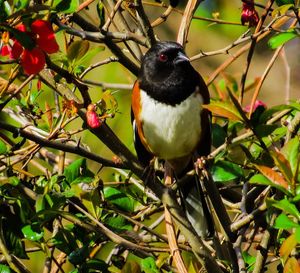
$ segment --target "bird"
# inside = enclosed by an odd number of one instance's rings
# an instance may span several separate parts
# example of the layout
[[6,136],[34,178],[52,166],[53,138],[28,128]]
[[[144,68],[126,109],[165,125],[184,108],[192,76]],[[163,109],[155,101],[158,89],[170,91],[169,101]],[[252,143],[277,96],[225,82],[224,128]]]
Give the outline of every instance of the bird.
[[[210,153],[211,141],[211,131],[210,126],[211,113],[202,106],[210,102],[209,92],[204,80],[191,64],[183,48],[179,43],[171,41],[158,41],[144,54],[138,76],[133,86],[131,111],[134,136],[134,144],[138,159],[146,167],[150,165],[151,159],[156,158],[163,160],[170,166],[176,177],[181,177],[191,167],[194,159],[202,156],[206,156]],[[198,235],[204,238],[212,234],[212,223],[199,181],[193,178],[192,182],[184,185],[180,190],[187,217]]]

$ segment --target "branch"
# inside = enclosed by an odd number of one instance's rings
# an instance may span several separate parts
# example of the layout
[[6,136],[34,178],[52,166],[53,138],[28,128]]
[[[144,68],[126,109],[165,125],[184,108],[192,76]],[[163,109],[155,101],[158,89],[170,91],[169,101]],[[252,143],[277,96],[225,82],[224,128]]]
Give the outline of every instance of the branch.
[[226,237],[232,242],[233,242],[236,236],[232,231],[230,228],[231,224],[231,221],[228,215],[225,207],[217,188],[215,183],[211,175],[208,171],[207,169],[200,165],[201,169],[200,170],[201,172],[200,176],[203,177],[203,183],[215,210],[217,216],[226,234]]
[[154,252],[163,252],[168,251],[164,248],[157,248],[141,246],[131,242],[125,239],[119,235],[115,233],[108,228],[102,223],[95,218],[89,213],[76,204],[70,200],[68,200],[68,203],[72,204],[74,207],[82,213],[94,223],[97,225],[97,228],[94,226],[84,222],[72,214],[68,213],[64,211],[60,211],[59,214],[64,218],[74,223],[82,226],[90,230],[96,231],[99,232],[99,231],[106,236],[113,242],[117,244],[123,245],[125,247],[139,253],[142,257],[146,257],[153,256],[149,253]]
[[30,133],[26,128],[19,128],[9,124],[0,121],[0,128],[8,131],[16,135],[23,137],[43,146],[60,150],[85,157],[101,164],[104,166],[108,167],[125,168],[125,165],[121,163],[117,163],[110,160],[108,160],[88,151],[85,149],[77,145],[75,146],[62,143],[66,140],[59,140],[51,141],[46,138]]
[[[232,63],[250,48],[251,42],[241,47],[237,52],[233,54],[215,70],[209,77],[209,78],[206,83],[209,85],[216,79],[219,74],[223,71]],[[278,20],[276,18],[276,21],[272,23],[272,22],[268,25],[268,29],[257,37],[256,38],[254,33],[254,36],[256,40],[257,38],[257,42],[262,40],[264,38],[271,33],[272,28],[278,28],[283,25],[287,23],[290,18],[286,17],[283,17]]]
[[262,205],[261,205],[256,209],[241,219],[231,224],[231,229],[233,232],[238,230],[248,224],[253,220],[259,216],[267,210],[267,206],[265,201]]
[[136,0],[134,1],[136,12],[137,10],[138,17],[143,30],[147,39],[147,45],[148,47],[152,46],[156,43],[156,39],[151,25],[147,15],[146,14],[143,7],[142,2],[141,0]]
[[[142,177],[143,172],[143,168],[137,159],[129,150],[120,140],[109,127],[105,122],[99,127],[94,129],[90,128],[89,130],[109,148],[112,152],[118,156],[126,167],[134,172],[138,177]],[[43,70],[40,74],[42,77],[44,82],[51,88],[67,99],[72,99],[76,102],[80,104],[80,100],[76,96],[71,90],[60,84],[56,84],[53,78],[50,78],[47,71]],[[86,121],[86,113],[84,109],[79,109],[78,114],[85,123]]]
[[[22,90],[35,76],[36,75],[30,75],[19,87],[13,90],[13,92],[9,93],[9,94],[5,100],[3,101],[5,102],[0,103],[0,113],[3,109],[11,99],[17,96]],[[9,85],[12,83],[7,82],[7,90],[9,90]],[[5,88],[4,90],[1,90],[0,95],[2,95],[2,92],[5,92]]]
[[105,43],[105,42],[107,38],[111,39],[115,42],[130,41],[130,40],[134,41],[139,44],[146,46],[147,44],[144,37],[131,32],[112,32],[106,31],[100,32],[98,28],[97,31],[78,30],[70,27],[64,24],[57,18],[57,19],[53,21],[58,27],[64,30],[69,34],[82,38],[83,40],[87,40],[92,41],[98,43]]
[[[123,52],[113,41],[110,37],[105,36],[106,31],[101,32],[104,36],[103,42],[119,60],[120,63],[125,67],[132,73],[137,76],[139,71],[139,70],[138,66],[127,57]],[[100,32],[99,31],[99,29],[95,26],[86,21],[86,20],[76,13],[74,13],[71,19],[74,22],[86,31]]]
[[66,70],[58,66],[51,61],[47,55],[46,57],[46,61],[47,65],[50,69],[54,71],[61,76],[66,79],[67,83],[72,83],[77,87],[80,92],[81,96],[82,96],[83,100],[84,107],[86,107],[91,103],[91,99],[88,92],[88,86],[82,83],[72,74]]
[[[248,138],[254,135],[253,131],[249,131],[232,139],[229,143],[227,142],[223,144],[209,154],[208,158],[213,158],[217,156],[221,151],[225,150],[228,146],[229,145],[237,145],[244,141]],[[267,126],[276,122],[286,115],[292,111],[289,109],[285,109],[266,122]]]
[[264,272],[266,260],[268,255],[268,251],[271,235],[271,230],[277,216],[276,212],[275,214],[273,214],[270,221],[270,225],[268,229],[266,230],[265,231],[260,244],[257,248],[258,251],[257,252],[253,273],[260,273]]
[[[124,30],[128,32],[133,32],[131,29],[134,29],[134,25],[133,27],[132,24],[127,23],[126,18],[128,21],[128,17],[125,18],[123,14],[122,13],[122,9],[124,6],[124,1],[122,0],[118,0],[116,3],[116,0],[110,0],[112,1],[107,1],[107,3],[110,7],[112,11],[108,17],[108,19],[104,26],[102,27],[102,31],[106,32],[107,30],[108,32],[108,27],[110,23],[114,23],[114,27],[119,31],[121,29],[124,33]],[[132,55],[136,60],[140,61],[143,55],[138,43],[137,43],[133,41],[124,42],[124,43],[126,47]],[[115,15],[116,15],[116,19],[117,23],[112,21]],[[127,9],[129,13],[129,15],[131,15],[129,6]],[[137,30],[133,31],[137,33]],[[125,3],[125,7],[126,9],[126,5]],[[135,16],[134,19],[136,20]]]
[[168,6],[168,7],[164,13],[159,16],[156,20],[151,23],[152,28],[156,27],[161,24],[165,22],[166,21],[168,17],[171,13],[173,9],[171,6]]
[[[174,261],[177,268],[179,272],[184,273],[188,273],[183,261],[178,245],[174,227],[171,215],[167,207],[165,207],[165,213],[164,211],[165,217],[166,231],[168,239],[168,243],[170,247],[171,255],[172,256],[174,257]],[[165,181],[165,185],[170,186],[172,183],[172,170],[167,166],[166,165]]]
[[[249,70],[251,61],[254,53],[255,47],[257,43],[257,39],[255,38],[256,39],[252,39],[249,51],[247,57],[247,61],[246,66],[241,78],[241,82],[240,87],[241,85],[240,92],[240,96],[239,101],[242,105],[244,93],[245,91],[245,87],[247,75]],[[265,8],[264,12],[261,17],[256,27],[255,32],[256,33],[260,31],[263,24],[271,8],[274,1],[275,0],[269,0]]]
[[100,67],[100,66],[114,62],[118,62],[119,61],[117,57],[112,56],[108,58],[99,62],[93,64],[88,67],[83,71],[79,77],[80,77],[81,80],[88,72],[89,72],[95,68]]
[[251,101],[250,107],[249,118],[250,118],[253,112],[254,106],[262,86],[266,78],[274,64],[278,56],[282,50],[283,49],[283,45],[276,49],[276,50],[266,68],[263,74],[260,78],[258,84],[257,84],[253,95]]
[[179,29],[177,38],[177,42],[181,44],[184,48],[187,41],[189,32],[189,30],[190,26],[193,15],[196,10],[198,6],[203,0],[189,0],[186,6],[181,22]]
[[197,234],[190,222],[187,220],[186,215],[182,207],[178,204],[175,191],[172,190],[163,185],[156,179],[154,181],[150,179],[147,185],[157,196],[162,202],[165,208],[169,210],[175,223],[186,238],[190,245],[194,253],[197,258],[208,272],[222,273],[222,271],[210,252],[205,245],[202,240]]

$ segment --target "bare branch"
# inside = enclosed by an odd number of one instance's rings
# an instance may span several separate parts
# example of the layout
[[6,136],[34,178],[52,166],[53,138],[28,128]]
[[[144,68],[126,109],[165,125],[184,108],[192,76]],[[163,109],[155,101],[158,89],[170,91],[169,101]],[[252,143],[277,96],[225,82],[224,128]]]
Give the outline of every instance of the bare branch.
[[189,0],[186,6],[181,22],[179,29],[177,38],[177,42],[183,45],[184,48],[186,43],[187,43],[189,30],[193,15],[196,10],[198,6],[203,0]]

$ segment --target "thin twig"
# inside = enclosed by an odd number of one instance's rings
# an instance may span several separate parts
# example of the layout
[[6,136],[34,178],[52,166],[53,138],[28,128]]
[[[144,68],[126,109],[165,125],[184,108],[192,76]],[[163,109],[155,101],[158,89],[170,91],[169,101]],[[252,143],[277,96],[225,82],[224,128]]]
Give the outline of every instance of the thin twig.
[[[119,235],[115,233],[108,228],[102,223],[95,218],[89,213],[76,204],[70,200],[67,201],[71,204],[82,213],[94,223],[96,224],[97,228],[102,233],[110,239],[111,241],[121,245],[134,251],[138,251],[142,256],[146,257],[153,256],[149,253],[154,252],[163,252],[168,251],[168,249],[162,248],[156,248],[141,246],[131,242],[125,239]],[[64,218],[73,222],[83,224],[83,222],[71,214],[63,212],[60,212],[61,216]],[[84,223],[85,226],[89,225],[89,229],[95,226],[90,226],[90,225],[86,223]]]
[[262,237],[260,245],[259,245],[256,257],[253,273],[261,273],[265,271],[264,268],[268,255],[268,250],[270,242],[271,236],[271,230],[273,229],[272,226],[274,225],[275,219],[277,216],[276,212],[275,214],[272,215],[269,228],[265,230],[263,237]]
[[[214,71],[209,77],[209,78],[206,83],[209,85],[216,79],[219,74],[223,71],[231,64],[240,56],[247,51],[250,47],[251,43],[248,43],[241,48],[235,53],[233,54]],[[271,31],[270,27],[274,28],[278,28],[284,24],[290,19],[286,17],[282,17],[282,18],[274,20],[273,24],[269,24],[269,29],[264,32],[256,37],[254,36],[257,41],[257,42],[262,40],[264,38],[271,33]]]
[[189,30],[194,12],[195,12],[198,6],[203,0],[189,0],[185,8],[185,10],[182,17],[178,33],[177,38],[177,42],[181,44],[184,48],[186,43],[187,43]]
[[[118,58],[120,63],[129,70],[129,71],[135,75],[139,75],[138,74],[139,69],[137,65],[130,60],[124,53],[113,41],[111,37],[106,36],[106,33],[107,32],[103,31],[101,32],[104,37],[103,43],[109,48],[114,55]],[[72,21],[73,21],[80,26],[83,30],[88,31],[95,32],[99,32],[99,29],[95,26],[86,21],[86,20],[76,13],[74,13],[72,17]]]
[[2,110],[12,98],[16,97],[22,90],[35,76],[36,75],[30,75],[27,79],[23,81],[21,85],[15,90],[13,91],[15,92],[10,93],[4,102],[0,104],[0,113]]
[[155,44],[156,43],[156,39],[154,34],[153,29],[147,16],[144,10],[143,5],[141,0],[134,0],[135,8],[137,12],[140,23],[147,39],[147,46],[149,47]]
[[91,85],[102,87],[104,89],[109,89],[126,90],[132,90],[133,86],[133,84],[128,84],[116,83],[98,82],[97,82],[90,80],[85,80],[81,81],[86,84]]
[[168,6],[168,7],[164,13],[159,16],[156,20],[151,23],[152,28],[156,27],[163,23],[167,20],[168,17],[171,13],[173,9],[171,6]]
[[118,62],[120,60],[117,57],[113,56],[110,57],[106,59],[93,64],[86,68],[79,77],[81,79],[89,72],[93,70],[93,69],[104,65],[107,64],[114,62]]
[[[170,245],[171,256],[174,257],[174,261],[177,268],[180,273],[186,273],[188,272],[185,266],[179,249],[175,232],[175,230],[170,212],[166,206],[164,206],[165,212],[166,234],[167,232],[168,241],[169,247]],[[165,185],[169,187],[172,183],[172,171],[169,166],[166,165],[165,178]]]
[[253,112],[254,106],[260,91],[263,84],[266,78],[275,62],[278,56],[283,48],[283,46],[279,46],[281,47],[277,48],[271,59],[266,68],[263,74],[260,78],[258,83],[256,87],[253,95],[251,100],[249,116],[250,118]]
[[118,0],[116,4],[114,6],[111,12],[108,16],[108,18],[102,28],[104,31],[108,31],[108,29],[118,11],[123,1],[124,0]]
[[238,220],[231,224],[231,230],[234,232],[238,230],[248,224],[253,220],[259,216],[266,211],[267,207],[266,202],[265,202],[256,209],[242,218],[243,219]]
[[281,54],[281,58],[283,61],[284,69],[286,74],[285,87],[285,103],[288,104],[290,103],[291,93],[290,95],[291,79],[291,69],[287,59],[285,48],[282,49],[280,56]]
[[[239,100],[240,104],[242,104],[245,90],[245,87],[247,75],[249,70],[252,59],[257,42],[257,38],[253,38],[255,39],[252,39],[249,51],[247,57],[247,61],[246,66],[241,78],[241,82],[240,87],[241,85],[240,91],[240,95]],[[260,19],[257,25],[254,33],[258,33],[260,31],[263,24],[271,8],[274,1],[275,0],[269,0],[266,6],[263,14],[262,14]]]
[[[127,22],[127,18],[121,12],[123,7],[122,5],[120,6],[119,4],[120,0],[117,3],[116,0],[110,0],[112,1],[107,1],[112,10],[110,17],[114,11],[117,22],[113,26],[119,31],[132,33],[137,31],[132,31],[133,28],[130,23]],[[133,41],[124,41],[125,46],[132,55],[138,62],[140,61],[142,57],[142,53],[139,44]],[[103,30],[105,34],[106,33],[108,29],[102,28],[102,32]],[[120,4],[125,3],[122,0]]]

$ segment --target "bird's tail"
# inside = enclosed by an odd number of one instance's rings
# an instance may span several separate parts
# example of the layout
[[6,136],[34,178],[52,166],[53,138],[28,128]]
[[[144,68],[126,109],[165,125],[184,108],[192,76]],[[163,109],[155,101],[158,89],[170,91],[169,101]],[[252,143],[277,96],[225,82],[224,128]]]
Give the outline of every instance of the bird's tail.
[[181,190],[183,205],[184,205],[187,217],[190,222],[199,236],[203,238],[207,238],[212,236],[214,232],[214,227],[212,217],[209,211],[199,179],[195,176],[190,178],[192,179],[184,185]]

